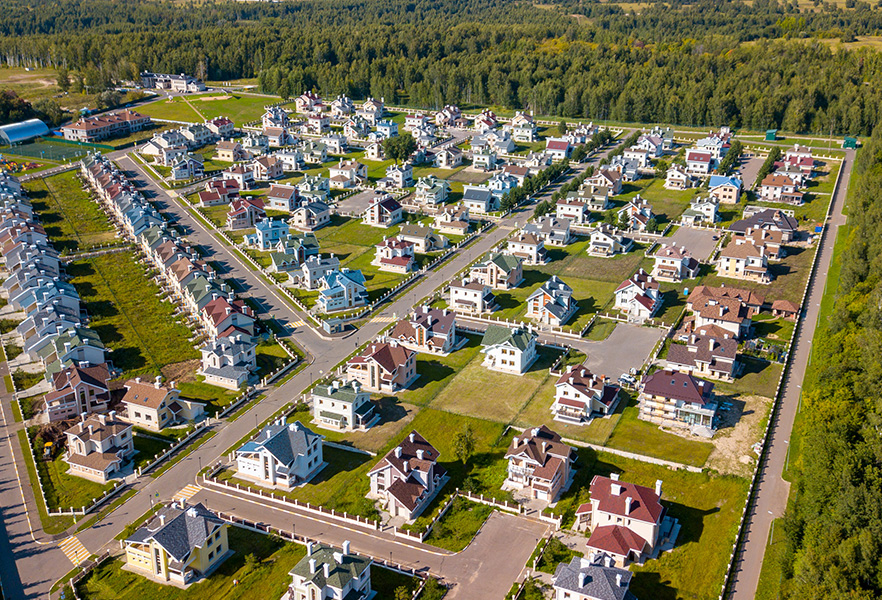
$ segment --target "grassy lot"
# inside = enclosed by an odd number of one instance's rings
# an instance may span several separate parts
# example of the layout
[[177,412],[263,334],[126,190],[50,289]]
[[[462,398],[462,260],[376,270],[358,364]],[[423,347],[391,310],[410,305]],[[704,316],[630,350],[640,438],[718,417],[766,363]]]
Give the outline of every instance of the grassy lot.
[[158,298],[159,289],[151,279],[152,273],[136,262],[134,253],[124,252],[71,263],[66,268],[91,318],[90,326],[98,332],[104,344],[112,350],[111,357],[116,366],[124,370],[127,376],[151,373],[157,376],[163,366],[200,357],[188,339],[192,332],[175,318],[175,306]]
[[759,313],[752,317],[755,338],[764,339],[771,343],[783,344],[790,341],[794,332],[795,326],[795,322],[779,317],[775,317],[769,313]]
[[205,120],[184,100],[184,97],[176,97],[166,100],[161,100],[140,106],[138,112],[156,119],[194,123],[200,123]]
[[[37,395],[18,399],[18,402],[21,406],[23,418],[26,420],[33,418],[37,411],[43,398],[43,394],[39,394]],[[16,406],[14,402],[12,406]]]
[[231,390],[205,383],[203,376],[191,375],[196,381],[177,381],[176,386],[181,392],[181,397],[200,401],[206,403],[206,412],[211,415],[215,415],[233,402],[233,401],[242,394],[237,390]]
[[156,456],[164,451],[172,445],[172,441],[158,439],[154,436],[148,437],[141,435],[135,435],[133,438],[134,447],[137,452],[134,457],[134,464],[135,468],[142,467],[150,463]]
[[596,341],[601,341],[607,339],[612,334],[618,323],[617,321],[604,319],[597,319],[594,323],[586,335],[586,339]]
[[709,286],[719,286],[724,284],[754,291],[769,299],[782,300],[788,300],[799,303],[802,298],[816,248],[802,248],[788,247],[786,257],[781,261],[770,263],[770,271],[776,278],[769,284],[765,284],[737,279],[722,277],[715,273],[708,275],[702,283]]
[[458,496],[446,513],[435,525],[428,538],[426,538],[426,543],[455,552],[461,551],[468,545],[494,509],[488,505],[472,502]]
[[548,544],[537,566],[537,570],[549,574],[553,574],[560,563],[569,563],[574,556],[581,557],[585,555],[581,552],[575,551],[569,548],[562,542],[554,537]]
[[639,195],[650,203],[659,223],[663,224],[677,219],[689,206],[691,200],[698,194],[699,190],[695,188],[684,190],[668,190],[664,188],[664,178],[653,178],[651,179],[642,179],[623,185],[623,193],[613,199],[617,206],[623,205],[628,201]]
[[17,390],[27,390],[44,379],[44,372],[28,372],[18,369],[11,374]]
[[259,344],[256,349],[256,358],[258,370],[258,375],[263,376],[269,375],[288,363],[292,360],[288,353],[281,347],[279,343],[274,341],[264,341]]
[[84,190],[77,173],[70,171],[46,178],[34,180],[25,184],[35,209],[39,214],[48,235],[57,249],[63,253],[86,250],[95,246],[117,240],[117,234],[88,191]]
[[695,441],[661,430],[657,425],[638,419],[637,401],[632,401],[624,408],[620,419],[607,444],[610,447],[690,465],[703,466],[713,449],[713,443]]
[[421,353],[417,354],[416,369],[419,374],[418,379],[406,390],[397,394],[398,399],[404,402],[421,406],[428,406],[449,385],[451,381],[461,373],[466,366],[474,360],[481,361],[483,357],[480,353],[480,336],[474,335],[465,335],[467,342],[465,346],[445,357],[428,355]]
[[[64,531],[72,525],[74,521],[73,516],[51,517],[48,516],[46,506],[40,494],[35,494],[37,506],[41,524],[45,533],[52,535],[58,534]],[[28,440],[25,429],[18,429],[17,434],[20,447],[24,456],[30,484],[33,489],[39,489],[37,469],[31,446]]]
[[740,360],[743,366],[741,375],[732,383],[716,382],[716,390],[721,393],[732,394],[757,395],[769,398],[774,398],[783,365],[748,356],[741,356]]
[[[42,482],[47,506],[49,510],[73,508],[81,508],[89,505],[95,499],[103,495],[105,491],[113,487],[112,483],[103,485],[78,477],[68,474],[69,466],[63,460],[64,452],[59,451],[56,457],[50,461],[45,461],[40,458],[36,460],[37,471]],[[38,447],[40,439],[32,437],[34,445],[32,449],[35,457],[42,457],[43,447]],[[36,434],[36,428],[32,428],[31,435]]]
[[276,99],[239,93],[231,95],[224,100],[220,94],[212,93],[203,95],[189,96],[190,103],[208,119],[223,116],[230,118],[238,126],[253,120],[260,119],[265,111],[264,107]]

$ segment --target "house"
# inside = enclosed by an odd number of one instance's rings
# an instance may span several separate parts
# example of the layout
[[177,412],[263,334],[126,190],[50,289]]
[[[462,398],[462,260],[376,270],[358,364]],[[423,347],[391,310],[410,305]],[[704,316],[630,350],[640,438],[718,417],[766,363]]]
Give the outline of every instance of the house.
[[381,120],[375,124],[377,136],[381,139],[388,139],[399,135],[398,123],[388,120]]
[[263,134],[266,138],[268,147],[281,148],[295,143],[296,141],[295,137],[285,128],[280,128],[272,127],[272,128],[263,128]]
[[289,120],[288,113],[282,108],[278,106],[265,107],[265,112],[262,117],[262,129],[270,128],[274,127],[279,128],[285,128],[289,126]]
[[187,155],[179,158],[171,167],[171,171],[170,178],[176,181],[194,179],[204,176],[204,163],[201,155],[188,153]]
[[291,216],[288,220],[289,225],[295,229],[304,232],[313,232],[329,224],[331,219],[331,211],[329,205],[319,200],[310,200],[302,199],[291,212]]
[[403,220],[403,210],[398,201],[388,194],[377,192],[363,216],[363,222],[370,226],[387,228],[392,226]]
[[404,241],[398,237],[393,238],[384,238],[383,241],[375,246],[375,257],[371,264],[376,266],[382,271],[405,273],[418,269],[414,253],[414,245],[412,242]]
[[330,119],[327,115],[318,113],[310,113],[306,119],[306,123],[302,125],[302,130],[303,132],[315,135],[322,135],[328,133],[330,130]]
[[269,138],[261,132],[249,131],[242,140],[241,143],[244,151],[253,157],[267,152],[269,148]]
[[750,243],[740,243],[736,240],[732,240],[726,247],[722,249],[715,264],[719,276],[741,279],[763,283],[770,283],[772,279],[768,266],[768,259],[763,246]]
[[263,156],[256,159],[250,164],[254,177],[254,181],[268,181],[280,178],[284,175],[282,162],[272,156]]
[[266,217],[263,200],[257,197],[242,197],[234,200],[231,204],[230,209],[227,214],[227,227],[231,230],[246,229],[254,227],[258,223],[262,222]]
[[609,195],[616,195],[622,192],[622,178],[619,172],[607,169],[601,169],[593,175],[584,180],[583,185],[590,185],[606,187],[609,191]]
[[234,122],[228,118],[223,116],[220,116],[205,122],[205,127],[211,132],[214,137],[222,139],[232,137],[234,130]]
[[624,567],[633,562],[640,562],[656,553],[657,549],[667,541],[674,521],[668,517],[666,508],[661,504],[662,482],[658,479],[654,489],[621,481],[615,472],[609,477],[594,475],[589,488],[590,506],[580,506],[579,511],[587,509],[587,527],[591,532],[588,541],[588,550],[610,556],[618,567]]
[[589,558],[574,556],[569,563],[562,563],[558,565],[552,579],[554,600],[635,600],[635,596],[628,590],[633,575],[630,571],[616,567],[612,563],[612,559],[603,553],[593,553]]
[[776,209],[764,209],[759,212],[751,215],[735,222],[729,227],[729,230],[738,233],[744,233],[749,229],[762,229],[772,231],[780,231],[782,235],[781,239],[782,243],[787,243],[793,240],[798,230],[798,223],[793,217],[788,215],[783,211]]
[[627,158],[622,154],[611,157],[608,169],[619,173],[623,182],[631,182],[635,181],[641,177],[641,167],[639,161],[631,158]]
[[204,91],[207,89],[204,83],[200,80],[192,76],[184,74],[160,74],[145,71],[140,74],[140,82],[142,87],[150,89],[165,90],[170,90],[175,92],[188,93]]
[[720,219],[718,211],[720,200],[714,196],[704,197],[697,197],[692,200],[689,207],[682,214],[680,218],[683,225],[692,226],[702,223],[712,224]]
[[648,201],[642,198],[638,195],[631,200],[622,208],[617,211],[618,222],[624,227],[626,227],[633,231],[645,232],[649,227],[649,222],[655,219],[651,206]]
[[463,157],[463,153],[457,146],[453,145],[435,152],[435,167],[450,169],[458,167],[462,165]]
[[[360,139],[367,138],[370,132],[370,125],[364,120],[358,117],[350,117],[343,125],[343,133],[347,138],[354,139]],[[366,158],[371,158],[370,156],[366,156]]]
[[429,175],[418,180],[415,187],[415,199],[418,204],[430,206],[446,203],[450,190],[450,184],[445,180],[439,180],[433,175]]
[[247,385],[250,375],[257,369],[256,358],[256,345],[251,339],[250,335],[235,334],[230,336],[219,337],[209,341],[200,350],[202,356],[200,373],[204,376],[206,383],[233,390],[238,390]]
[[456,313],[445,309],[439,309],[423,306],[415,308],[410,316],[399,321],[387,336],[400,344],[417,352],[446,355],[456,347],[458,341],[456,335]]
[[412,114],[406,114],[405,117],[404,127],[405,131],[412,131],[424,127],[430,123],[430,119],[427,115],[420,113],[414,113]]
[[774,317],[781,317],[792,321],[796,321],[800,312],[800,305],[788,300],[777,300],[772,303],[771,309]]
[[[332,154],[339,155],[345,154],[348,148],[348,141],[346,136],[335,133],[327,133],[319,140],[328,148],[328,152]],[[366,167],[365,169],[365,176],[366,174]]]
[[104,485],[119,472],[121,467],[135,452],[132,435],[132,426],[117,419],[115,412],[111,411],[108,415],[100,414],[92,414],[88,416],[84,413],[78,423],[65,431],[66,441],[66,452],[63,461],[69,465],[69,474],[85,478]]
[[696,277],[699,271],[699,262],[683,247],[677,247],[673,245],[662,244],[651,257],[654,261],[652,276],[659,280],[677,282]]
[[382,393],[392,393],[406,389],[417,379],[418,375],[416,368],[416,352],[393,340],[386,342],[371,343],[359,354],[348,361],[346,371],[348,377],[359,382],[367,390]]
[[306,175],[300,183],[296,184],[301,196],[309,199],[325,201],[329,199],[330,195],[330,183],[328,178],[317,175]]
[[554,420],[573,425],[584,425],[590,422],[595,416],[608,416],[614,412],[619,401],[619,387],[608,384],[608,379],[603,376],[595,376],[583,366],[571,365],[561,375],[555,384],[555,400],[551,407],[551,412]]
[[383,149],[382,144],[378,142],[371,142],[367,144],[364,157],[368,160],[379,161],[383,160],[385,155]]
[[460,108],[454,105],[446,105],[434,115],[434,121],[437,127],[449,127],[455,125],[456,121],[461,118],[462,114]]
[[298,113],[309,113],[323,110],[322,100],[318,95],[311,91],[306,91],[295,99],[295,108]]
[[255,233],[244,236],[243,245],[263,251],[268,251],[272,249],[277,245],[279,241],[285,238],[289,235],[289,227],[288,223],[282,220],[264,219],[256,224]]
[[698,332],[691,334],[685,343],[674,343],[670,345],[666,359],[667,366],[681,372],[730,382],[734,380],[737,362],[738,341],[732,336],[731,332],[713,325],[702,327]]
[[199,192],[200,206],[206,207],[227,204],[232,200],[239,198],[239,187],[235,180],[231,179],[216,179],[206,183],[205,190]]
[[538,335],[531,330],[515,327],[511,328],[498,325],[490,324],[486,330],[481,342],[481,352],[485,355],[482,366],[489,369],[519,375],[523,375],[535,361],[538,357],[536,346]]
[[559,434],[543,426],[527,430],[513,438],[505,455],[508,461],[507,476],[502,486],[504,490],[508,489],[526,491],[530,499],[555,502],[559,496],[568,486],[573,464],[576,458],[576,450],[563,442]]
[[525,263],[529,265],[536,265],[548,263],[549,259],[543,240],[539,238],[535,235],[521,232],[508,240],[506,253],[514,256],[520,259]]
[[191,149],[196,149],[206,145],[212,141],[214,135],[205,125],[198,124],[182,127],[179,129],[180,133],[187,141],[187,146]]
[[578,197],[576,192],[570,192],[566,196],[557,200],[555,216],[559,219],[565,219],[573,224],[580,225],[586,225],[590,223],[591,214],[587,203]]
[[485,259],[472,265],[469,275],[470,279],[491,287],[493,289],[501,289],[506,290],[516,288],[523,280],[522,259],[513,255],[500,253],[489,253]]
[[95,366],[106,362],[106,349],[97,332],[91,328],[83,327],[76,327],[60,334],[52,342],[37,353],[46,371],[46,379],[51,380],[55,373],[75,364],[82,366]]
[[400,189],[413,186],[413,166],[408,162],[401,165],[397,164],[389,165],[386,170],[386,176],[391,182],[394,187]]
[[289,424],[283,418],[262,428],[256,436],[235,451],[238,477],[252,481],[261,486],[274,489],[290,490],[307,482],[327,464],[323,460],[323,436],[313,432],[298,421]]
[[644,169],[650,166],[650,154],[648,150],[639,146],[632,146],[625,149],[621,155],[624,160],[629,161],[633,161],[636,165],[637,169]]
[[346,160],[340,159],[337,165],[330,167],[329,172],[329,181],[331,189],[349,189],[367,180],[367,166],[354,160]]
[[551,157],[553,161],[561,161],[570,157],[574,148],[566,138],[547,138],[545,152]]
[[464,186],[462,201],[463,205],[470,211],[483,214],[489,213],[499,209],[499,201],[488,188],[482,186],[468,185]]
[[173,381],[168,387],[161,384],[161,377],[157,377],[154,383],[143,382],[139,376],[125,383],[126,391],[121,401],[124,412],[121,416],[122,419],[138,427],[157,432],[168,426],[181,421],[193,421],[204,415],[204,406],[197,402],[181,399]]
[[752,318],[754,314],[758,313],[763,302],[762,298],[753,292],[736,288],[724,287],[716,288],[705,286],[697,286],[690,294],[687,300],[687,309],[693,313],[693,328],[697,329],[710,325],[715,325],[730,332],[735,338],[742,339],[749,334],[752,324]]
[[110,374],[106,362],[95,366],[83,367],[75,365],[64,368],[52,377],[52,390],[43,397],[43,405],[42,410],[50,422],[75,418],[88,413],[100,413],[106,411],[110,400],[109,387]]
[[565,246],[573,240],[570,231],[570,220],[548,215],[543,215],[534,222],[526,224],[523,229],[524,233],[535,235],[547,245],[554,246]]
[[231,301],[222,296],[218,296],[203,307],[200,314],[200,318],[208,333],[210,338],[214,339],[238,333],[243,333],[248,336],[253,336],[255,332],[255,318],[252,310],[241,298]]
[[481,113],[474,118],[472,128],[480,133],[485,133],[496,128],[498,125],[497,117],[494,112],[488,109],[483,109]]
[[385,455],[368,473],[370,480],[370,491],[367,498],[379,500],[383,509],[393,517],[401,517],[410,522],[419,516],[447,480],[446,471],[438,464],[439,452],[422,436],[417,431],[412,431],[396,446]]
[[470,313],[475,313],[479,314],[492,311],[495,307],[495,298],[492,293],[490,286],[484,284],[476,281],[465,280],[453,280],[449,285],[449,296],[448,303],[452,310]]
[[311,542],[307,543],[307,554],[294,567],[289,573],[293,580],[280,600],[344,599],[349,600],[370,600],[377,595],[371,588],[371,576],[370,569],[372,562],[370,558],[350,553],[349,542],[344,541],[342,551],[330,546]]
[[510,132],[512,137],[516,141],[530,143],[538,141],[538,127],[531,115],[518,111],[506,126]]
[[713,392],[714,384],[695,377],[691,374],[665,369],[646,376],[640,384],[640,393],[638,397],[639,410],[638,418],[668,427],[712,430],[716,428],[716,419],[719,407]]
[[662,157],[664,154],[664,141],[662,137],[651,132],[648,134],[642,134],[638,139],[636,143],[633,147],[647,152],[650,158],[654,159]]
[[330,104],[330,115],[336,117],[344,117],[352,114],[355,110],[355,106],[352,100],[345,95],[338,95]]
[[524,185],[527,179],[530,175],[531,170],[528,166],[510,164],[503,167],[502,176],[508,178],[515,180],[515,187]]
[[709,175],[715,163],[712,155],[708,152],[691,149],[686,152],[685,160],[687,173],[698,176],[704,176]]
[[698,182],[696,178],[684,167],[674,163],[667,171],[664,187],[671,190],[684,190],[695,186]]
[[804,199],[802,192],[799,192],[795,183],[787,176],[774,173],[766,176],[761,182],[759,192],[760,199],[769,202],[779,202],[797,205],[801,205]]
[[472,150],[472,166],[476,169],[482,169],[488,171],[493,170],[496,168],[498,161],[496,152],[488,146]]
[[319,283],[320,288],[317,303],[319,310],[327,313],[366,305],[368,300],[364,276],[360,270],[344,269],[331,271],[322,277]]
[[633,245],[633,240],[619,233],[617,229],[605,223],[601,223],[591,230],[589,244],[586,252],[591,256],[608,257],[630,251]]
[[641,268],[631,277],[619,285],[615,291],[615,308],[626,313],[630,322],[641,322],[652,317],[662,304],[662,299],[659,289],[659,283]]
[[379,100],[369,97],[356,112],[357,116],[361,117],[373,125],[376,125],[382,118],[385,113],[384,101],[383,97]]
[[319,288],[324,278],[332,272],[339,270],[340,262],[333,254],[329,257],[310,256],[302,263],[301,267],[302,273],[299,277],[298,281],[303,288],[307,289],[315,289]]
[[445,233],[463,236],[468,233],[470,226],[469,208],[460,205],[458,206],[441,206],[434,216],[434,226],[441,233]]
[[740,201],[741,195],[742,183],[740,179],[735,177],[716,175],[711,175],[708,182],[708,189],[710,196],[717,199],[720,203],[727,204],[736,204]]
[[533,319],[545,324],[558,327],[563,326],[577,310],[577,305],[573,296],[573,289],[554,275],[527,298],[527,308],[526,317]]
[[281,211],[290,213],[294,208],[300,204],[299,190],[293,185],[271,184],[270,189],[264,200],[266,209]]
[[252,188],[255,182],[253,169],[244,166],[239,165],[226,169],[222,174],[223,178],[235,181],[240,190],[248,190]]
[[365,431],[375,424],[380,418],[375,405],[370,398],[370,393],[362,388],[358,381],[342,381],[335,379],[331,385],[317,385],[312,392],[313,422],[319,427],[341,431]]
[[114,137],[125,136],[143,129],[151,123],[151,118],[127,109],[89,117],[85,117],[74,123],[60,128],[65,140],[82,142],[94,142]]
[[304,160],[306,164],[321,165],[328,160],[328,149],[326,145],[322,143],[313,141],[307,141],[302,143],[300,148],[303,155]]
[[416,224],[408,224],[402,225],[398,237],[402,241],[413,243],[415,252],[423,254],[440,250],[448,246],[448,240],[444,236],[434,233],[431,228],[418,223]]

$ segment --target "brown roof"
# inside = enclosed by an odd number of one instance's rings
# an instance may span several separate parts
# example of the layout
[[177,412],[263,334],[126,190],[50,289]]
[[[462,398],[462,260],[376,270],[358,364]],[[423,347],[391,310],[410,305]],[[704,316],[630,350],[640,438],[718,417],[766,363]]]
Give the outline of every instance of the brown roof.
[[169,395],[171,390],[160,384],[158,387],[153,383],[140,382],[136,380],[130,380],[125,384],[126,392],[122,400],[123,404],[130,404],[136,406],[158,409],[160,405]]
[[391,372],[400,366],[404,365],[415,352],[400,345],[386,342],[380,342],[369,345],[360,356],[359,354],[350,360],[350,364],[362,364],[373,361],[380,365],[384,371]]
[[715,287],[700,285],[695,287],[689,296],[687,302],[690,304],[703,304],[703,301],[708,298],[715,299],[731,298],[736,299],[746,305],[758,309],[764,304],[764,297],[750,290],[726,286]]
[[660,370],[643,379],[642,386],[642,392],[649,395],[701,405],[710,402],[714,383],[694,377],[690,374],[671,370]]
[[[397,446],[391,450],[369,471],[369,475],[386,467],[390,466],[405,475],[414,470],[427,472],[430,466],[437,462],[440,453],[422,436],[414,430]],[[422,458],[418,456],[418,451],[422,451]],[[407,469],[404,468],[407,462]]]
[[67,458],[67,462],[79,466],[89,469],[104,472],[115,463],[120,464],[121,460],[115,453],[107,453],[94,452],[84,455],[70,453]]
[[795,313],[800,311],[800,307],[798,304],[788,300],[777,300],[772,303],[772,310],[791,312]]
[[[72,427],[65,431],[65,435],[72,435],[84,441],[94,440],[101,441],[116,435],[132,426],[117,419],[108,418],[103,415],[91,414],[84,420],[79,422]],[[104,422],[100,421],[103,417]]]
[[725,359],[725,362],[733,361],[736,357],[738,345],[738,341],[732,337],[730,333],[728,338],[723,337],[719,338],[709,335],[693,335],[687,344],[672,344],[668,351],[667,360],[670,364],[692,366],[698,362],[712,363],[719,359]]
[[626,527],[618,525],[597,526],[592,533],[587,543],[588,547],[611,553],[620,556],[626,556],[632,551],[638,553],[642,553],[647,543],[647,541]]
[[[645,522],[659,523],[666,511],[660,502],[660,497],[650,488],[622,481],[617,481],[605,476],[595,475],[591,482],[589,491],[592,502],[598,502],[598,510],[608,513]],[[630,511],[626,511],[627,505],[626,498],[631,498]]]
[[765,252],[762,246],[758,246],[751,243],[737,243],[733,240],[720,252],[720,257],[740,259],[744,259],[752,257],[761,257],[765,255]]
[[84,383],[104,390],[108,390],[108,382],[110,378],[109,370],[106,363],[102,363],[98,365],[87,367],[70,366],[60,371],[53,376],[53,386],[54,390],[45,395],[45,399],[47,402],[71,393],[73,389],[81,383]]
[[560,435],[544,426],[526,430],[523,434],[514,437],[505,455],[505,459],[523,454],[540,465],[545,465],[548,460],[554,456],[564,458],[568,460],[575,454],[575,450],[563,442]]
[[[216,327],[230,314],[236,312],[251,316],[251,309],[241,300],[235,300],[231,302],[226,298],[221,296],[216,299],[211,301],[203,307],[203,311],[212,324]],[[228,307],[231,310],[227,311]]]
[[791,187],[794,185],[792,180],[788,177],[784,175],[773,174],[769,174],[762,180],[761,184],[762,186],[783,187]]
[[596,395],[605,406],[610,406],[615,399],[618,393],[618,387],[605,383],[604,379],[595,376],[586,368],[573,365],[565,372],[560,377],[555,385],[569,384],[582,394],[589,396]]
[[425,329],[429,334],[426,338],[438,335],[445,336],[450,334],[455,322],[455,312],[444,309],[423,307],[416,308],[412,316],[401,320],[397,323],[390,334],[390,337],[400,339],[411,339],[415,337],[417,328]]

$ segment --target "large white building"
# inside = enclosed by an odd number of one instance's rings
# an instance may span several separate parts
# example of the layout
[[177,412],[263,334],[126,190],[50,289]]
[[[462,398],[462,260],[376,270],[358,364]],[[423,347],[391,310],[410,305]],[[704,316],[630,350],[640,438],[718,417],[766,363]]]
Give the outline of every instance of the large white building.
[[281,420],[263,428],[255,439],[248,442],[236,451],[237,475],[265,487],[289,490],[309,480],[327,464],[323,462],[322,443],[323,436],[311,431],[298,421],[288,424]]

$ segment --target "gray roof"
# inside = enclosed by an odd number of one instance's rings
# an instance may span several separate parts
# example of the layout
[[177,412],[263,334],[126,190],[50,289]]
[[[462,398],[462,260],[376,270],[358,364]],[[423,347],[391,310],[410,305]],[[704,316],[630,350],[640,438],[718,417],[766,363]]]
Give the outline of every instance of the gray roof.
[[337,387],[333,385],[317,385],[313,392],[313,396],[319,396],[323,398],[331,399],[347,403],[351,403],[355,402],[360,394],[364,393],[361,387],[355,380],[339,383]]
[[[632,575],[629,571],[615,567],[603,565],[603,556],[597,553],[593,559],[585,559],[578,557],[574,557],[569,564],[565,563],[559,564],[553,577],[554,588],[559,588],[584,595],[597,600],[637,600],[628,590]],[[579,573],[585,573],[583,585],[579,586]],[[621,579],[617,581],[619,575]]]
[[[330,586],[341,590],[351,583],[353,579],[361,577],[371,564],[371,559],[351,554],[343,554],[342,551],[330,546],[316,544],[312,546],[312,553],[303,557],[288,574],[296,575],[304,578],[320,588]],[[323,564],[329,564],[329,576],[325,578]],[[315,560],[315,573],[310,573],[310,560]],[[361,598],[358,594],[355,598]]]
[[237,452],[259,452],[266,449],[280,464],[290,467],[299,455],[306,455],[309,444],[313,438],[321,437],[302,425],[298,420],[291,424],[277,423],[266,426],[260,433],[256,440],[250,441],[241,447]]
[[467,188],[463,194],[463,200],[467,201],[490,202],[492,194],[489,189],[475,188]]
[[195,547],[204,545],[205,540],[224,522],[200,503],[183,509],[174,504],[160,510],[158,514],[145,525],[141,527],[130,537],[126,541],[144,543],[153,540],[168,552],[171,557],[178,561],[185,561]]

